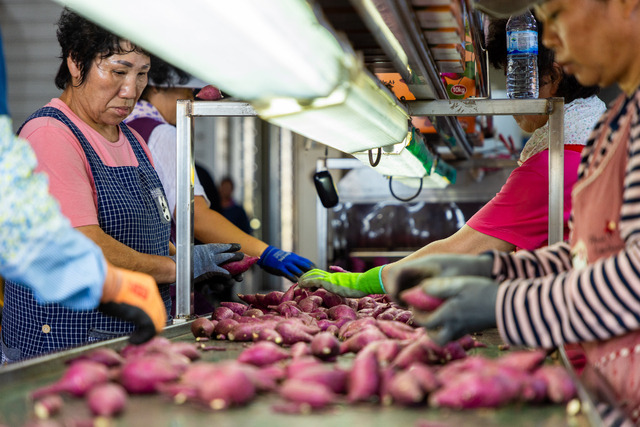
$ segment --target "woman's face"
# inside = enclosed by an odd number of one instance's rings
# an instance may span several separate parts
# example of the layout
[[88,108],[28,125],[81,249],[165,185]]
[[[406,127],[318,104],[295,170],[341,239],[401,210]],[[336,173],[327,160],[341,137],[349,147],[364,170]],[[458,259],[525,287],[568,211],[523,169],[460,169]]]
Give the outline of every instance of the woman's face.
[[628,72],[630,61],[637,57],[637,48],[629,37],[635,30],[627,16],[630,3],[622,0],[549,0],[536,7],[536,14],[544,24],[542,42],[555,52],[555,59],[563,68],[566,73],[574,75],[581,84],[587,86],[594,85],[607,86],[617,82],[623,86],[624,74]]
[[[136,52],[130,52],[125,54],[116,54],[103,59],[97,57],[87,72],[84,83],[80,86],[72,86],[69,105],[80,117],[93,127],[97,129],[116,126],[122,122],[132,111],[147,82],[147,74],[150,67],[150,60],[149,56]],[[76,69],[70,65],[70,69],[75,84],[79,76]],[[125,50],[129,49],[128,42],[123,42]]]

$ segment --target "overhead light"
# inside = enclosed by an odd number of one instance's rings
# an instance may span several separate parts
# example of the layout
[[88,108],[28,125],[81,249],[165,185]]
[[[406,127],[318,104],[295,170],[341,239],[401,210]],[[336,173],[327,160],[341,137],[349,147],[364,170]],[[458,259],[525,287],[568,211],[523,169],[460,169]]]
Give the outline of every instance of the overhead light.
[[184,0],[114,0],[104,1],[82,0],[55,0],[118,35],[130,40],[178,67],[240,99],[250,101],[258,98],[289,97],[301,100],[329,96],[345,78],[344,49],[329,28],[321,24],[310,3],[305,0],[280,0],[276,1],[254,0]]
[[354,62],[348,79],[339,86],[328,96],[315,99],[307,104],[295,99],[276,99],[258,100],[252,103],[260,117],[274,124],[291,130],[304,136],[347,153],[351,153],[399,143],[405,139],[408,123],[410,118],[395,96],[361,65]]

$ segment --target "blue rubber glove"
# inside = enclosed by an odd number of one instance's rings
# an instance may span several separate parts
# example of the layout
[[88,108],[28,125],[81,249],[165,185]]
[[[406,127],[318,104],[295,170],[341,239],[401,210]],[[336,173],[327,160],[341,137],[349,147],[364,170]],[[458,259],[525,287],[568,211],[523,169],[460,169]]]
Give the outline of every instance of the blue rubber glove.
[[315,266],[311,261],[292,252],[287,252],[272,246],[268,246],[262,254],[257,263],[262,269],[271,274],[285,277],[293,282],[297,282],[299,276]]

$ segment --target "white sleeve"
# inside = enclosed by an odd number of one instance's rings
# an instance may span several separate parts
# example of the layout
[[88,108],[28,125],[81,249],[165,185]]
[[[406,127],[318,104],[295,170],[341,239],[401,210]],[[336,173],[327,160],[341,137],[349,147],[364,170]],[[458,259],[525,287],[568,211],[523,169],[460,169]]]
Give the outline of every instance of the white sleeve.
[[[176,161],[176,151],[177,131],[174,125],[167,124],[161,124],[156,127],[149,136],[148,145],[152,155],[156,170],[164,188],[168,204],[171,212],[175,214],[176,200],[177,196],[176,191],[177,186],[176,179],[177,162]],[[210,204],[204,193],[204,190],[194,170],[195,179],[194,190],[194,196],[203,196],[207,201]]]

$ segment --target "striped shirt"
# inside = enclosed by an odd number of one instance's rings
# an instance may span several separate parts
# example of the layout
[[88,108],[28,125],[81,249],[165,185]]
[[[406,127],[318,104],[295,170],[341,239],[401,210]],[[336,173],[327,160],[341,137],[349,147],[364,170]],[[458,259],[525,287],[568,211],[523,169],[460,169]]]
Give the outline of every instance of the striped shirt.
[[[565,343],[605,340],[640,328],[640,191],[640,122],[638,118],[640,107],[640,91],[637,91],[619,110],[607,112],[598,122],[583,152],[578,172],[578,182],[586,176],[587,167],[592,169],[602,161],[604,153],[615,145],[615,138],[609,138],[625,120],[631,119],[629,150],[624,182],[623,196],[619,228],[620,235],[625,243],[624,249],[612,256],[602,258],[580,269],[572,269],[571,248],[568,243],[560,243],[531,252],[525,251],[510,254],[494,252],[494,277],[501,282],[496,307],[497,326],[504,341],[511,344],[550,348]],[[601,134],[609,137],[603,149],[595,153],[594,144]],[[612,114],[610,126],[604,125]],[[607,201],[593,201],[599,203]]]

